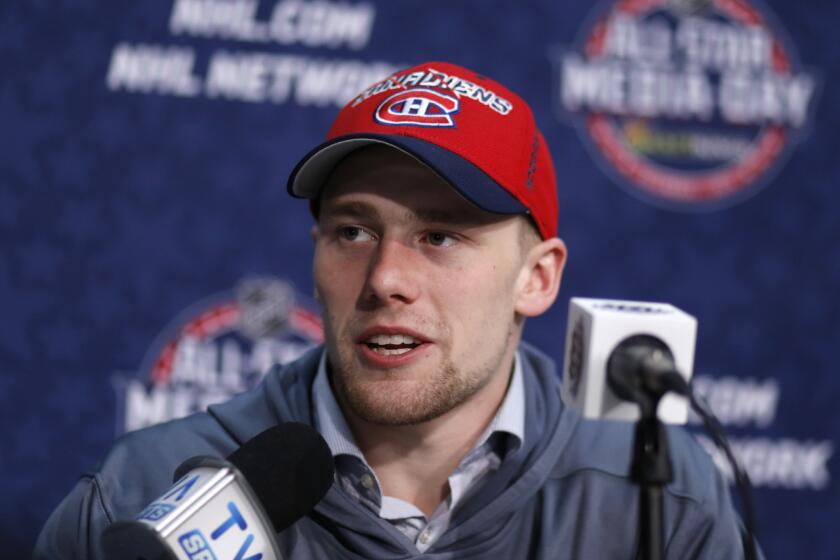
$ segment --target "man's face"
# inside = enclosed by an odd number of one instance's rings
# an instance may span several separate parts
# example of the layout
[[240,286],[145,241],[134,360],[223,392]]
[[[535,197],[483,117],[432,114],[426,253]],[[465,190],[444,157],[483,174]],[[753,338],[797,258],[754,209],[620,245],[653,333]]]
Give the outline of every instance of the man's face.
[[465,200],[425,165],[393,149],[379,146],[356,151],[336,168],[321,196],[314,265],[316,291],[323,305],[326,345],[335,391],[340,402],[365,421],[389,425],[404,425],[425,422],[480,397],[490,381],[502,375],[506,383],[519,333],[514,304],[523,265],[520,218],[486,213]]

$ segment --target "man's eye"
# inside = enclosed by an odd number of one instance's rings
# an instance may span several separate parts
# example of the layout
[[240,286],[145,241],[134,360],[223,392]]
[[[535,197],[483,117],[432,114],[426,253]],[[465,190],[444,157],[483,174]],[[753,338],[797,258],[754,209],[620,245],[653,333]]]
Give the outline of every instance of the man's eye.
[[437,232],[432,232],[427,235],[427,240],[430,245],[441,247],[446,247],[452,245],[455,241],[453,237],[445,233]]
[[339,229],[339,234],[342,239],[349,241],[369,241],[373,239],[372,235],[370,234],[362,228],[357,226],[344,226]]

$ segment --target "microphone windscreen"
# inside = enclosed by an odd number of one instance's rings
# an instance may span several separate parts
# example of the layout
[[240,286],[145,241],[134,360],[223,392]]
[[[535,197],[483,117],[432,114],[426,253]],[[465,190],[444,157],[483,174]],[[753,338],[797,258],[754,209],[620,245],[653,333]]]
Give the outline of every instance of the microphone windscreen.
[[228,460],[242,473],[263,506],[276,531],[280,532],[311,511],[326,493],[334,480],[334,464],[331,452],[321,435],[311,427],[303,423],[289,422],[268,429],[247,441],[229,456]]

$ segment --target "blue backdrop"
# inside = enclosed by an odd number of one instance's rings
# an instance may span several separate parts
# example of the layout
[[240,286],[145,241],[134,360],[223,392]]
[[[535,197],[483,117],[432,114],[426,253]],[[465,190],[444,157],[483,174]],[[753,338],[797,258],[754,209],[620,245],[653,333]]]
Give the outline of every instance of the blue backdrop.
[[494,77],[530,101],[557,165],[561,232],[571,255],[558,304],[547,315],[529,322],[525,337],[561,361],[569,296],[669,301],[699,318],[696,381],[726,425],[736,449],[755,481],[760,538],[769,558],[837,558],[834,533],[840,516],[834,443],[840,436],[840,390],[834,351],[840,339],[840,168],[835,132],[840,123],[839,4],[828,0],[613,0],[602,2],[463,0],[344,1],[308,0],[148,0],[137,2],[11,0],[0,5],[0,385],[0,542],[7,558],[27,557],[39,528],[82,471],[92,466],[121,432],[188,412],[255,383],[268,364],[292,358],[319,339],[317,309],[312,302],[310,219],[305,203],[287,198],[284,180],[299,157],[322,139],[336,111],[353,93],[398,67],[427,60],[449,60]]

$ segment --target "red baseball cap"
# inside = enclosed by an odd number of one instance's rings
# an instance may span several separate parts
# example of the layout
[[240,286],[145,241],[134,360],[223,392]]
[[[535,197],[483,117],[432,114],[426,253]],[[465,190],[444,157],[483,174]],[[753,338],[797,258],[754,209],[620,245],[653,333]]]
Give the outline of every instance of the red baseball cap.
[[427,62],[398,72],[360,93],[340,111],[327,136],[327,141],[309,152],[297,165],[290,175],[287,188],[291,196],[315,199],[334,167],[351,152],[366,145],[380,143],[404,151],[431,168],[463,196],[485,211],[503,214],[529,214],[544,240],[557,235],[558,205],[554,168],[545,140],[537,128],[530,107],[517,95],[498,83],[457,65],[441,62]]

